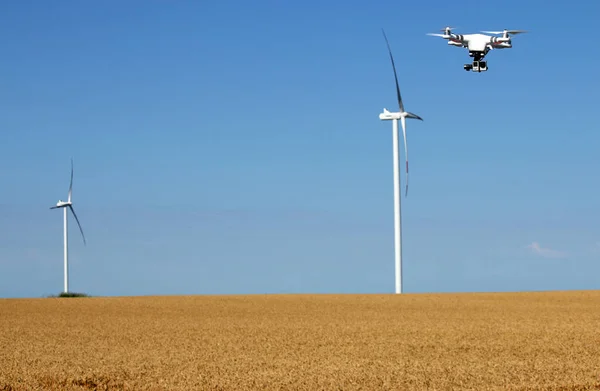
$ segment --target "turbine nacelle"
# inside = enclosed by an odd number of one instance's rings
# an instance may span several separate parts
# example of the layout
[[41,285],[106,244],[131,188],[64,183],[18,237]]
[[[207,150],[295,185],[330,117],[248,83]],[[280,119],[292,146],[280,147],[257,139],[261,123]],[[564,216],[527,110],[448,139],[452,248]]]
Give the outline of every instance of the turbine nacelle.
[[403,118],[408,118],[417,119],[422,121],[423,119],[419,116],[413,113],[404,111],[405,112],[391,112],[384,108],[383,111],[379,116],[380,120],[399,120]]
[[59,200],[55,206],[52,208],[68,207],[66,206],[72,205],[72,203],[68,201],[65,201]]
[[402,117],[406,117],[407,112],[391,112],[384,108],[383,111],[379,116],[380,120],[398,120],[402,118]]

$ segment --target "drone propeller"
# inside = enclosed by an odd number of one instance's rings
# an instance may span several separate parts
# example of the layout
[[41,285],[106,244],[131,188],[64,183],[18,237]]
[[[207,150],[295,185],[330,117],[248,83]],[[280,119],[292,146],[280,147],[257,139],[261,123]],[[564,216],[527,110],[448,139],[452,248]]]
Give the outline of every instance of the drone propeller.
[[523,30],[508,30],[506,29],[502,31],[482,31],[483,33],[496,34],[508,34],[515,35],[523,33],[527,33],[527,31]]
[[448,26],[443,29],[439,30],[442,31],[447,36],[451,36],[452,34],[452,30],[456,29],[458,27],[452,27]]
[[448,39],[452,37],[452,30],[457,28],[448,26],[444,28],[439,30],[439,31],[443,32],[443,34],[435,33],[427,33],[427,35],[441,37],[447,39]]

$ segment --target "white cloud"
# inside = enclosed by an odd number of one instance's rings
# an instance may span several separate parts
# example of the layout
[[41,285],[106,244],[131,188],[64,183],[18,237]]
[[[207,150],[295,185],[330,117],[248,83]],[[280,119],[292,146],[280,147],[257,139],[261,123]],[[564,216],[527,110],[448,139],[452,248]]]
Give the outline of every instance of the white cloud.
[[540,256],[548,258],[561,258],[567,255],[566,254],[566,253],[556,250],[548,248],[541,247],[539,243],[537,242],[533,242],[527,246],[532,252],[533,253]]

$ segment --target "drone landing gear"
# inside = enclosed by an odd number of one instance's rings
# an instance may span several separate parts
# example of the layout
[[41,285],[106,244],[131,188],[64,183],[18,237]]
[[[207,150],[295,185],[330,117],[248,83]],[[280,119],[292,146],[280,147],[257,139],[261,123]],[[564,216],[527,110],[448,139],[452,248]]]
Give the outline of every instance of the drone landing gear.
[[486,61],[483,61],[487,51],[483,52],[476,51],[472,51],[468,53],[471,58],[472,56],[474,60],[472,64],[465,64],[463,68],[467,71],[480,72],[484,72],[488,70],[487,63]]

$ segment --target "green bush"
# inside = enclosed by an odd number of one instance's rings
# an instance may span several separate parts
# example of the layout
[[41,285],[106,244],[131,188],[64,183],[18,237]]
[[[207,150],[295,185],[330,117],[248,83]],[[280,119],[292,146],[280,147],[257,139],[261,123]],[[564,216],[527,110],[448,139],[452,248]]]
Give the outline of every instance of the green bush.
[[75,298],[86,297],[90,297],[90,296],[84,293],[68,292],[62,292],[58,295],[53,295],[49,297],[56,298]]

